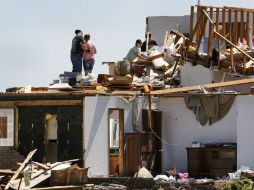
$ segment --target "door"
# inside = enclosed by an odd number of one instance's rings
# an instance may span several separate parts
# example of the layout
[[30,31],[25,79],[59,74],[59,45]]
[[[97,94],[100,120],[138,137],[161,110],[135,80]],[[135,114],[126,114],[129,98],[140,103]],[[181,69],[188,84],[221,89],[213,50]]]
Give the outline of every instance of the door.
[[123,176],[123,144],[124,124],[124,110],[122,109],[109,109],[108,121],[109,141],[109,175],[119,176]]

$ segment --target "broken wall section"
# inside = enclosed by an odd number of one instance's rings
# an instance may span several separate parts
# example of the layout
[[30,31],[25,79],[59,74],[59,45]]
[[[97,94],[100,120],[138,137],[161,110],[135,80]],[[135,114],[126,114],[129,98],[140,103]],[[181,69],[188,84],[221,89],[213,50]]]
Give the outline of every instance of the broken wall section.
[[187,154],[186,147],[191,147],[193,141],[199,141],[203,143],[226,142],[230,142],[237,143],[237,107],[235,101],[231,108],[231,109],[227,115],[219,121],[210,126],[204,126],[202,127],[196,119],[192,111],[187,109],[183,97],[180,98],[160,98],[159,103],[159,110],[162,111],[162,138],[167,143],[162,143],[162,172],[166,172],[167,170],[171,168],[175,165],[180,168],[184,171],[187,171]]

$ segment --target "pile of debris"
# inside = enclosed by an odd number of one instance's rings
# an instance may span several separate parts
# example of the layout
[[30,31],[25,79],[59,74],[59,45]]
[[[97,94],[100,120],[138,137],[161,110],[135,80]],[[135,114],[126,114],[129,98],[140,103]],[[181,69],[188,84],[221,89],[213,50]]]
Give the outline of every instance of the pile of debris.
[[16,170],[8,170],[10,169],[0,171],[1,175],[0,180],[1,187],[2,187],[6,190],[10,188],[13,189],[19,189],[21,190],[30,189],[40,185],[47,180],[50,179],[50,186],[63,186],[62,189],[71,185],[78,185],[86,183],[88,168],[80,168],[75,164],[71,165],[72,162],[76,162],[80,159],[75,159],[61,162],[57,162],[53,164],[48,163],[44,164],[32,161],[33,156],[37,150],[35,149],[29,153],[24,161],[19,166]]

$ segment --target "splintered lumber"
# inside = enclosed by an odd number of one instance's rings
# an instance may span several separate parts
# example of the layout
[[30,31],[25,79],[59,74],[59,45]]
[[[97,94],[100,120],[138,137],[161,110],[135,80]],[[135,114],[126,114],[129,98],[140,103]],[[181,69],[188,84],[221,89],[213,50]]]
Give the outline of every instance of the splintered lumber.
[[80,160],[78,159],[74,159],[72,160],[65,161],[61,162],[58,162],[54,164],[53,164],[49,167],[46,168],[46,167],[39,163],[34,162],[33,164],[35,164],[36,163],[37,167],[39,165],[42,167],[40,168],[44,167],[45,169],[40,169],[31,174],[31,177],[29,185],[26,185],[24,181],[24,178],[14,180],[11,182],[10,183],[10,187],[14,189],[19,189],[19,185],[20,187],[20,189],[29,189],[33,187],[34,187],[47,179],[51,176],[51,171],[58,166],[58,167],[60,166],[63,168],[69,168],[70,166],[71,165],[67,165],[67,167],[66,166],[66,164]]
[[37,150],[36,148],[35,150],[31,151],[26,158],[19,168],[15,173],[8,183],[5,188],[5,190],[9,189],[10,185],[12,181],[16,180],[16,179],[20,174],[24,168],[25,168],[27,164],[30,160]]
[[215,88],[226,87],[238,85],[254,83],[254,78],[247,78],[249,79],[244,79],[231,81],[215,83],[206,84],[202,85],[191,86],[178,88],[167,89],[154,91],[150,92],[150,95],[161,95],[173,93],[186,92],[191,91],[195,91],[200,90],[201,87],[208,88]]
[[40,168],[44,169],[48,169],[50,168],[45,165],[37,162],[32,161],[32,163]]
[[[224,40],[239,51],[245,55],[250,59],[253,61],[254,61],[254,58],[252,57],[248,54],[239,48],[229,40],[227,39],[214,29],[214,33]],[[203,10],[204,13],[208,19],[211,23],[211,24],[215,25],[205,10]]]
[[39,172],[37,173],[39,174],[34,175],[34,179],[35,178],[48,171],[51,170],[60,165],[67,163],[75,162],[79,160],[80,159],[72,159],[74,160],[69,160],[61,162],[59,162],[55,164],[47,169],[43,170],[45,171]]
[[2,175],[7,176],[5,175],[10,176],[11,176],[15,174],[15,171],[13,171],[9,169],[0,169],[0,175]]
[[75,190],[75,189],[79,190],[82,189],[82,186],[54,186],[52,187],[37,188],[33,188],[30,190],[66,190],[64,189],[68,190],[67,189],[69,190],[74,189]]

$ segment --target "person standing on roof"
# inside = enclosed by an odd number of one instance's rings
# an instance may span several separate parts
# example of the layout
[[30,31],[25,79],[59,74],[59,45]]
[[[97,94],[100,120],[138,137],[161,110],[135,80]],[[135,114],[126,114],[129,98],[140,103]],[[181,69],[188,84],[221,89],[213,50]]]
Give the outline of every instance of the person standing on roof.
[[130,49],[127,55],[124,59],[126,59],[130,61],[131,62],[133,62],[135,59],[140,58],[141,60],[145,60],[147,59],[146,57],[141,55],[140,49],[142,44],[142,42],[139,38],[138,40],[136,40],[135,46]]
[[82,44],[84,43],[83,34],[81,30],[75,30],[75,32],[76,36],[74,37],[72,41],[71,56],[70,55],[72,64],[73,67],[72,72],[77,72],[82,73],[82,59],[83,49],[81,47]]
[[97,52],[95,44],[90,40],[90,36],[89,34],[85,34],[84,39],[84,44],[82,44],[82,49],[84,50],[83,55],[83,65],[85,73],[85,75],[87,75],[92,72],[95,61],[95,55]]
[[[151,39],[152,36],[151,33],[146,33],[145,38],[146,39],[143,43],[141,47],[141,52],[144,52],[148,50],[153,46],[157,46],[157,42]],[[148,49],[146,49],[147,43],[147,39],[148,41]]]

